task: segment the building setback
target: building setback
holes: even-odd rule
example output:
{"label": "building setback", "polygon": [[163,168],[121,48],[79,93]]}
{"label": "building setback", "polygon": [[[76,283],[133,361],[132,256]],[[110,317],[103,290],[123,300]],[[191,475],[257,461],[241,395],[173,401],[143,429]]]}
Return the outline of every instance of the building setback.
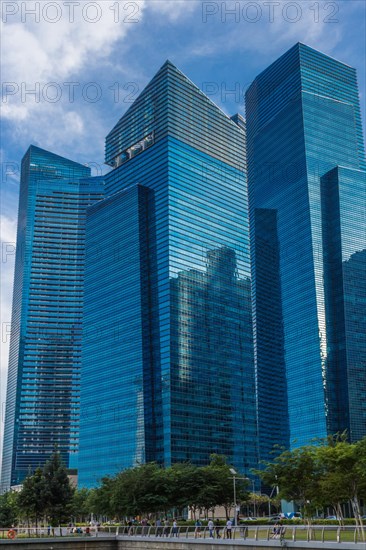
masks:
{"label": "building setback", "polygon": [[146,461],[155,461],[165,465],[187,461],[200,465],[207,464],[211,453],[225,453],[232,464],[247,474],[257,461],[254,365],[250,297],[249,239],[245,163],[245,136],[243,120],[238,116],[232,121],[168,60],[106,138],[106,161],[114,168],[106,177],[106,199],[87,209],[87,248],[95,253],[87,258],[85,278],[84,335],[83,340],[79,480],[81,485],[92,486],[103,476]]}
{"label": "building setback", "polygon": [[365,211],[366,200],[365,163],[356,73],[354,69],[300,43],[283,55],[256,78],[246,94],[248,172],[251,235],[254,314],[260,450],[261,458],[267,459],[274,443],[295,446],[309,443],[312,439],[347,430],[352,442],[366,435],[366,275],[365,252],[366,244]]}
{"label": "building setback", "polygon": [[91,169],[31,145],[23,159],[22,164],[11,332],[1,486],[3,490],[21,483],[30,470],[43,465],[57,446],[67,467],[72,469],[77,467],[80,376],[81,333],[85,247],[85,214],[87,206],[103,197],[103,183],[97,178],[89,178]]}

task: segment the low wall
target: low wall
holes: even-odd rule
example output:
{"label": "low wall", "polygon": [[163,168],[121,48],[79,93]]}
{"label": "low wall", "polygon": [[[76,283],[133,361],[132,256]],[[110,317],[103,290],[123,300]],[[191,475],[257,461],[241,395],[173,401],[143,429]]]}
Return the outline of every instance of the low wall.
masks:
{"label": "low wall", "polygon": [[366,550],[366,543],[334,543],[329,542],[321,543],[300,541],[296,542],[286,540],[283,547],[280,540],[263,541],[245,540],[232,541],[226,540],[212,540],[190,541],[177,540],[173,541],[172,539],[156,541],[152,540],[147,541],[142,538],[138,540],[134,539],[129,539],[119,540],[118,550],[240,550],[257,550],[281,548],[286,548],[286,550],[298,550],[302,549],[311,550]]}
{"label": "low wall", "polygon": [[[247,550],[255,550],[267,548],[281,548],[281,544],[279,540],[275,541],[252,541],[248,540],[234,541],[224,540],[226,541],[206,540],[195,541],[171,539],[157,541],[153,539],[139,538],[105,537],[101,536],[97,538],[88,538],[78,539],[65,537],[63,540],[53,538],[49,538],[45,540],[28,539],[8,541],[6,540],[0,540],[0,548],[5,547],[10,550],[238,550],[241,548]],[[312,550],[324,550],[328,549],[345,550],[366,550],[366,543],[330,543],[298,542],[286,541],[286,549],[291,550],[301,549]]]}
{"label": "low wall", "polygon": [[[192,542],[184,541],[175,542],[167,541],[152,542],[144,541],[127,540],[125,541],[119,541],[118,550],[198,550],[239,550],[239,548],[247,550],[255,550],[274,547],[274,545],[264,544],[245,541],[232,542],[227,541],[223,542],[217,541],[190,541]],[[275,548],[280,547],[279,540],[275,546]],[[289,549],[292,547],[290,546],[285,547]],[[308,550],[312,550],[310,547]]]}
{"label": "low wall", "polygon": [[45,540],[29,539],[18,539],[10,541],[0,540],[0,548],[12,550],[119,550],[118,545],[118,541],[114,538],[109,538],[100,537],[93,539],[74,539],[66,538],[63,540],[53,538],[49,538]]}

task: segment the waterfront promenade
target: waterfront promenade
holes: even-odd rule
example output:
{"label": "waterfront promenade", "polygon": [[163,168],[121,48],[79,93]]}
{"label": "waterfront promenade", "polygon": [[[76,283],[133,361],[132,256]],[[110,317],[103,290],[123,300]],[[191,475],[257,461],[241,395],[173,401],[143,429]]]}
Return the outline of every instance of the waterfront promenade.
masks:
{"label": "waterfront promenade", "polygon": [[277,548],[316,550],[329,550],[333,549],[342,550],[366,550],[366,543],[356,543],[346,542],[342,543],[328,542],[282,541],[278,540],[264,541],[242,540],[214,540],[206,539],[202,540],[188,539],[148,539],[144,537],[134,537],[128,538],[114,535],[109,537],[104,535],[99,537],[78,539],[66,537],[62,539],[58,538],[41,539],[17,539],[12,541],[0,540],[0,547],[9,548],[13,550],[236,550],[243,548],[250,550]]}
{"label": "waterfront promenade", "polygon": [[[233,529],[233,539],[222,538],[218,539],[209,538],[209,534],[205,527],[199,534],[195,531],[194,527],[180,528],[177,536],[173,537],[171,532],[164,536],[156,536],[155,527],[147,528],[143,533],[140,526],[135,532],[126,533],[123,527],[107,527],[88,535],[77,536],[64,533],[62,537],[58,536],[50,537],[40,530],[29,537],[26,529],[20,530],[14,540],[7,540],[5,530],[0,530],[0,546],[5,546],[14,550],[160,550],[236,550],[240,547],[250,550],[268,548],[279,548],[317,550],[323,549],[327,550],[331,549],[346,550],[352,549],[359,550],[366,550],[366,543],[359,540],[356,529],[353,527],[342,530],[334,526],[330,528],[319,526],[309,529],[305,526],[291,526],[286,532],[284,538],[271,538],[272,534],[270,529],[257,526],[250,529],[241,526]],[[58,528],[54,533],[60,536]]]}

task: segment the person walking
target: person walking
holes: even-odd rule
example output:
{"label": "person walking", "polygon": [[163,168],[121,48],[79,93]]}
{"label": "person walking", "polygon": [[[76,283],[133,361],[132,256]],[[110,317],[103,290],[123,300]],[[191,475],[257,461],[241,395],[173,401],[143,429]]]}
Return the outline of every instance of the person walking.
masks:
{"label": "person walking", "polygon": [[219,539],[221,538],[220,531],[220,523],[219,519],[216,519],[215,524],[216,538]]}
{"label": "person walking", "polygon": [[174,519],[173,522],[172,535],[176,537],[178,537],[178,525],[176,519]]}
{"label": "person walking", "polygon": [[146,536],[147,534],[148,529],[147,524],[148,523],[146,518],[144,518],[141,520],[142,530],[142,536]]}
{"label": "person walking", "polygon": [[160,519],[161,518],[158,518],[155,523],[156,530],[155,534],[158,538],[159,535],[161,537],[163,533],[162,523]]}
{"label": "person walking", "polygon": [[201,536],[201,530],[202,524],[200,520],[198,518],[195,523],[195,538],[200,538]]}
{"label": "person walking", "polygon": [[214,538],[214,523],[211,518],[208,522],[209,537],[212,538]]}
{"label": "person walking", "polygon": [[226,523],[226,537],[229,539],[233,538],[232,537],[232,521],[229,519]]}
{"label": "person walking", "polygon": [[166,518],[164,522],[164,534],[167,538],[169,536],[170,532],[170,524],[168,518]]}

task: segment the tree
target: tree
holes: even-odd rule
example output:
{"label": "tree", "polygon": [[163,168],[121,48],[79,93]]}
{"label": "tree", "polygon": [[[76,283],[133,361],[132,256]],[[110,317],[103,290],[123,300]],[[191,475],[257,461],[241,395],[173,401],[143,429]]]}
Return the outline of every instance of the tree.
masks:
{"label": "tree", "polygon": [[[197,511],[209,508],[211,500],[211,496],[209,493],[210,489],[208,486],[209,481],[206,473],[202,467],[201,468],[191,465],[189,469],[185,473],[189,475],[189,479],[186,475],[180,488],[186,499],[186,504],[190,509],[193,514],[194,520],[196,518]],[[178,486],[176,490],[180,490]]]}
{"label": "tree", "polygon": [[37,529],[39,520],[45,513],[46,486],[44,477],[41,468],[37,468],[32,476],[30,473],[24,480],[22,489],[18,496],[18,505],[20,512],[26,516],[28,524],[29,526],[30,520],[34,520]]}
{"label": "tree", "polygon": [[261,477],[265,484],[274,487],[279,486],[279,496],[289,501],[296,501],[301,507],[304,517],[310,519],[315,509],[316,502],[319,492],[319,479],[318,464],[316,458],[316,446],[304,446],[290,451],[285,451],[276,457],[272,463],[268,462],[264,464],[264,470],[255,470],[255,473]]}
{"label": "tree", "polygon": [[[176,464],[168,468],[164,468],[155,463],[149,463],[122,471],[112,478],[106,478],[102,480],[101,486],[91,492],[88,498],[89,509],[95,513],[118,517],[154,514],[162,513],[167,516],[168,511],[174,509],[182,513],[183,508],[187,506],[191,508],[195,517],[197,510],[205,510],[207,515],[208,511],[218,505],[224,505],[228,511],[232,507],[233,499],[233,482],[229,467],[224,456],[212,455],[210,464],[205,467],[198,467],[188,463]],[[236,486],[237,492],[237,502],[247,499],[247,493],[243,482],[239,479]]]}
{"label": "tree", "polygon": [[347,433],[328,437],[324,440],[317,441],[317,445],[301,447],[292,451],[284,451],[272,461],[264,464],[264,469],[256,472],[262,479],[266,485],[279,486],[279,496],[287,500],[294,500],[301,505],[305,517],[309,519],[316,506],[324,506],[331,504],[336,511],[338,517],[342,523],[342,513],[341,504],[348,501],[351,503],[359,535],[365,542],[365,536],[360,507],[360,499],[366,498],[366,437],[351,445],[347,440]]}
{"label": "tree", "polygon": [[116,477],[105,476],[107,477],[102,478],[100,486],[96,488],[91,490],[87,502],[87,506],[91,513],[101,516],[114,517],[117,513],[115,509],[113,500],[115,488],[115,483]]}
{"label": "tree", "polygon": [[[210,462],[209,466],[202,468],[205,478],[205,484],[208,486],[202,488],[201,497],[204,496],[206,500],[201,501],[207,505],[211,503],[210,508],[217,506],[224,506],[227,518],[229,517],[230,510],[234,502],[234,497],[233,476],[231,472],[231,466],[227,464],[225,455],[212,454],[210,457]],[[240,478],[235,481],[236,497],[236,505],[248,500],[248,493],[246,489],[247,482]]]}
{"label": "tree", "polygon": [[341,503],[349,500],[351,503],[357,527],[362,539],[365,540],[365,534],[361,514],[359,500],[366,497],[366,437],[354,444],[350,444],[346,439],[346,435],[342,434],[337,436],[328,438],[321,447],[317,447],[317,458],[319,465],[319,470],[321,471],[319,488],[322,501],[326,503],[331,503],[336,510],[338,517],[342,518],[341,511]]}
{"label": "tree", "polygon": [[193,513],[194,519],[198,506],[198,493],[203,482],[203,480],[198,467],[189,463],[177,463],[167,470],[167,478],[171,488],[170,495],[170,506],[178,509],[180,515],[182,515],[184,507],[190,507]]}
{"label": "tree", "polygon": [[253,506],[254,511],[254,515],[258,515],[258,516],[262,515],[262,512],[268,513],[269,506],[269,502],[270,500],[268,495],[255,493],[254,494],[253,492],[249,494],[249,498],[248,503]]}
{"label": "tree", "polygon": [[13,491],[8,491],[0,496],[0,527],[9,527],[17,522],[18,514],[18,494]]}
{"label": "tree", "polygon": [[76,519],[77,522],[83,522],[89,514],[89,502],[90,490],[86,488],[81,488],[74,491],[72,502],[72,511],[73,515]]}
{"label": "tree", "polygon": [[46,488],[45,493],[45,508],[50,521],[52,525],[61,525],[61,523],[69,520],[72,514],[72,508],[74,489],[69,480],[66,469],[62,462],[60,454],[56,451],[46,463],[43,469],[43,473]]}
{"label": "tree", "polygon": [[342,503],[348,500],[346,491],[343,482],[343,478],[337,471],[337,463],[338,449],[337,444],[341,441],[347,442],[345,433],[340,436],[330,436],[325,439],[320,441],[321,445],[317,449],[316,458],[318,462],[320,475],[319,480],[319,495],[318,502],[323,508],[331,504],[341,525],[343,525],[343,518]]}
{"label": "tree", "polygon": [[173,490],[173,480],[169,473],[169,469],[166,470],[154,463],[148,463],[137,467],[128,469],[120,473],[116,477],[112,493],[111,504],[114,513],[120,516],[133,516],[164,511],[166,512],[171,506],[171,493]]}

